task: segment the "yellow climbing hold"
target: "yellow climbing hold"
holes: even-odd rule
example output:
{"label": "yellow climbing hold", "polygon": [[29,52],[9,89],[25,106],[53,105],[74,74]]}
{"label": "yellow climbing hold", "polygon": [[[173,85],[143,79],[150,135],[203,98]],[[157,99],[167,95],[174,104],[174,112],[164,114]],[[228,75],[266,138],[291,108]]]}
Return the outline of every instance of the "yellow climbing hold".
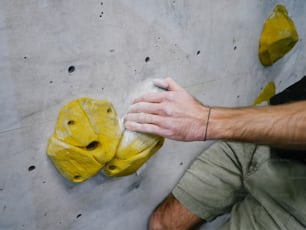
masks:
{"label": "yellow climbing hold", "polygon": [[112,159],[115,155],[121,136],[121,130],[117,116],[111,103],[106,100],[94,100],[90,98],[81,98],[72,101],[63,107],[59,114],[54,134],[50,139],[47,151],[48,155],[60,173],[68,179],[74,182],[81,182],[91,177],[104,167],[105,163]]}
{"label": "yellow climbing hold", "polygon": [[114,159],[107,163],[105,170],[104,170],[107,175],[112,176],[124,176],[129,175],[137,171],[157,150],[163,145],[164,139],[158,136],[152,135],[133,132],[125,130],[115,156]]}
{"label": "yellow climbing hold", "polygon": [[105,167],[105,173],[110,176],[126,176],[135,172],[162,146],[164,139],[157,136],[127,131],[123,131],[115,110],[111,103],[107,100],[96,100],[89,98],[80,98],[70,102],[63,107],[59,114],[54,134],[50,138],[47,150],[47,154],[59,172],[66,178],[74,182],[81,182],[88,179],[98,173],[101,169]]}
{"label": "yellow climbing hold", "polygon": [[82,148],[68,144],[58,139],[53,135],[50,139],[48,147],[48,155],[59,172],[66,178],[74,182],[81,182],[91,177],[100,171],[103,166],[95,158],[86,148]]}
{"label": "yellow climbing hold", "polygon": [[284,6],[279,4],[274,9],[270,16],[267,19],[263,27],[262,33],[260,38],[259,47],[259,58],[262,64],[266,66],[270,66],[271,65],[281,58],[288,52],[292,49],[298,40],[298,34],[294,25],[293,21],[289,18],[287,10]]}
{"label": "yellow climbing hold", "polygon": [[263,90],[262,90],[253,103],[253,105],[257,105],[263,102],[268,102],[271,97],[275,95],[275,86],[274,82],[270,82],[268,83],[267,83]]}

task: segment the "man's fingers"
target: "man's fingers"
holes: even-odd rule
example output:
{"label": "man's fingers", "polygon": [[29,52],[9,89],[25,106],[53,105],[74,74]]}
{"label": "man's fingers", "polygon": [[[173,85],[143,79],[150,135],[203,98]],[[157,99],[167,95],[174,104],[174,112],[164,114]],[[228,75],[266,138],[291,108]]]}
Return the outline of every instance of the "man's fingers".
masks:
{"label": "man's fingers", "polygon": [[154,85],[159,88],[163,89],[168,90],[169,86],[168,82],[164,79],[154,79],[153,82]]}
{"label": "man's fingers", "polygon": [[145,133],[154,134],[160,136],[164,136],[165,138],[165,130],[161,128],[154,124],[143,124],[132,121],[129,121],[125,122],[125,128],[129,130],[130,131],[140,132]]}
{"label": "man's fingers", "polygon": [[128,113],[140,113],[157,114],[162,114],[162,113],[161,105],[158,103],[138,102],[138,103],[132,104],[129,108]]}
{"label": "man's fingers", "polygon": [[128,113],[124,118],[125,123],[130,122],[135,122],[141,124],[158,124],[161,120],[161,119],[158,115],[154,115],[145,113]]}
{"label": "man's fingers", "polygon": [[165,81],[167,82],[168,86],[168,90],[171,91],[179,91],[184,90],[182,87],[171,78],[166,78]]}
{"label": "man's fingers", "polygon": [[167,92],[165,91],[166,92],[149,93],[146,94],[135,99],[133,103],[143,102],[158,103],[162,102],[166,97],[167,96]]}

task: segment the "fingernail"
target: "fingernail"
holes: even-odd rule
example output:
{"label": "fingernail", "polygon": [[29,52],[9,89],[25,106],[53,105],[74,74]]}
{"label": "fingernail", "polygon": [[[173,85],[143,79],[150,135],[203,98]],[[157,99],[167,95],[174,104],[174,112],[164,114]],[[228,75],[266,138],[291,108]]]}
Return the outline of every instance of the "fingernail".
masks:
{"label": "fingernail", "polygon": [[154,79],[153,82],[154,85],[159,88],[163,89],[168,90],[168,83],[167,83],[162,79]]}

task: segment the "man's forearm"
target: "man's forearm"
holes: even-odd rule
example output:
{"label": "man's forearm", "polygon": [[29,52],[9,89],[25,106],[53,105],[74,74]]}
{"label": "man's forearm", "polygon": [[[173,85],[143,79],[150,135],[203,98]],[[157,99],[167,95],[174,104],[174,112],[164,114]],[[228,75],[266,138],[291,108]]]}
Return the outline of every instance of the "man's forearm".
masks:
{"label": "man's forearm", "polygon": [[303,101],[285,105],[276,106],[254,107],[241,108],[237,109],[223,108],[213,108],[211,112],[208,128],[208,139],[215,139],[213,140],[221,139],[230,140],[251,142],[255,143],[272,145],[280,147],[306,149],[306,102]]}

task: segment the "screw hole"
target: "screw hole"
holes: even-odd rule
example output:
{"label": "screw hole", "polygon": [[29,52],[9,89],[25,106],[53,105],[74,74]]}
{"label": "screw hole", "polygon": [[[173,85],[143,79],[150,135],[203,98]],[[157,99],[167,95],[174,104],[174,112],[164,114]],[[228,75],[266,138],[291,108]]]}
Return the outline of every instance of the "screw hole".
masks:
{"label": "screw hole", "polygon": [[75,70],[75,66],[71,65],[73,66],[69,66],[68,69],[69,74],[70,73],[73,73]]}
{"label": "screw hole", "polygon": [[115,170],[116,168],[116,166],[112,165],[111,164],[108,168],[110,169],[108,170]]}
{"label": "screw hole", "polygon": [[81,178],[81,176],[79,175],[75,175],[74,178],[76,180],[80,180]]}
{"label": "screw hole", "polygon": [[71,120],[70,120],[66,123],[69,125],[74,125],[75,123],[75,121]]}
{"label": "screw hole", "polygon": [[90,143],[86,146],[86,149],[90,151],[94,150],[98,147],[99,143],[100,142],[94,141]]}

